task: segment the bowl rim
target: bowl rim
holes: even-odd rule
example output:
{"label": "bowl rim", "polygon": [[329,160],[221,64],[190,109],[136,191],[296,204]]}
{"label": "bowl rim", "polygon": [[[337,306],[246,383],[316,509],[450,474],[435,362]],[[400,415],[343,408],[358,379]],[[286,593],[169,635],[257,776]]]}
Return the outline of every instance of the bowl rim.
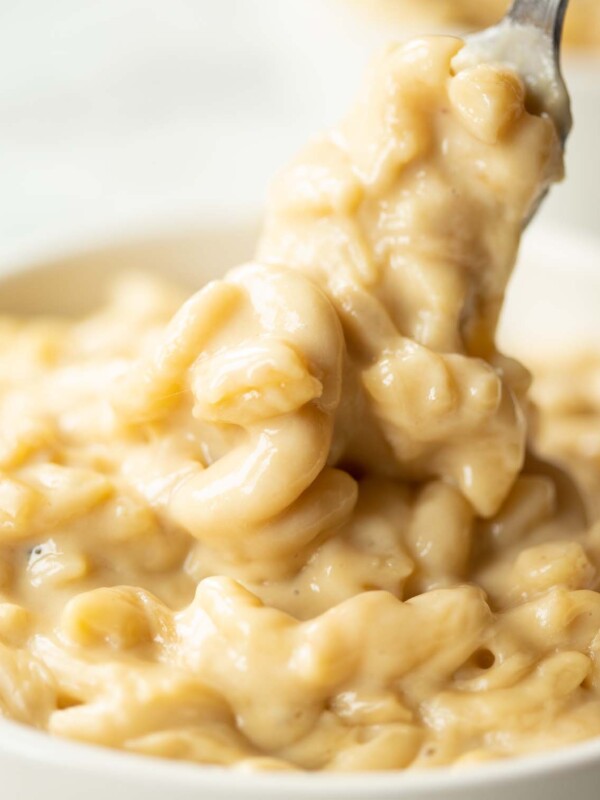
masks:
{"label": "bowl rim", "polygon": [[[583,741],[543,751],[462,766],[453,765],[411,770],[348,772],[258,771],[172,760],[113,749],[90,743],[60,738],[17,722],[0,717],[0,759],[9,756],[27,764],[44,765],[60,770],[76,770],[99,774],[109,773],[112,777],[141,785],[149,780],[173,791],[180,789],[205,790],[233,793],[260,792],[260,798],[280,797],[283,790],[288,798],[304,798],[308,792],[326,791],[329,798],[357,798],[376,791],[380,797],[417,798],[438,790],[459,791],[499,784],[507,788],[518,782],[572,771],[587,766],[600,766],[600,736]],[[126,244],[177,239],[178,229],[168,229],[146,235],[120,236],[68,243],[44,257],[39,254],[14,260],[0,268],[0,292],[3,279],[21,273],[29,278],[37,271],[57,265],[57,256],[72,259],[97,249],[107,252]],[[578,269],[587,279],[600,281],[600,235],[552,227],[535,226],[527,238],[525,250],[534,257],[555,254],[568,242],[580,258]],[[550,260],[550,271],[571,269],[570,263]],[[240,227],[234,223],[220,226],[225,230]],[[189,237],[189,226],[178,230]],[[196,231],[200,237],[206,228],[200,226]]]}
{"label": "bowl rim", "polygon": [[59,770],[76,770],[95,773],[108,773],[113,777],[142,785],[148,779],[171,789],[216,790],[242,796],[249,791],[260,792],[261,798],[280,797],[283,790],[287,798],[304,797],[319,790],[327,792],[330,798],[362,797],[376,790],[381,797],[416,798],[436,790],[457,791],[502,784],[506,789],[517,782],[538,777],[548,778],[558,773],[570,772],[591,765],[600,765],[600,736],[586,741],[541,752],[460,767],[454,765],[415,770],[347,772],[259,771],[165,759],[154,756],[142,755],[78,741],[62,739],[3,718],[0,722],[0,755],[9,755],[38,765],[45,764]]}

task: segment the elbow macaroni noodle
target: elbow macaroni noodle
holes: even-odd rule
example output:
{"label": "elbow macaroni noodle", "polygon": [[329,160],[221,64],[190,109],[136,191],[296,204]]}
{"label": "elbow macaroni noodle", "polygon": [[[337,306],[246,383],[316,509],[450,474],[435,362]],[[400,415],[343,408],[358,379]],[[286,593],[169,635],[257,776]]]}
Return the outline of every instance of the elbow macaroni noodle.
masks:
{"label": "elbow macaroni noodle", "polygon": [[57,735],[141,753],[251,769],[385,770],[482,761],[547,748],[600,734],[600,532],[588,526],[578,493],[566,474],[536,457],[526,439],[528,372],[494,348],[494,330],[524,221],[542,189],[561,174],[560,146],[551,121],[527,113],[522,82],[505,68],[483,65],[455,71],[459,39],[430,38],[392,47],[379,59],[355,110],[340,127],[311,143],[276,181],[255,261],[208,285],[187,301],[148,278],[126,277],[101,312],[80,321],[3,319],[0,335],[0,714]]}

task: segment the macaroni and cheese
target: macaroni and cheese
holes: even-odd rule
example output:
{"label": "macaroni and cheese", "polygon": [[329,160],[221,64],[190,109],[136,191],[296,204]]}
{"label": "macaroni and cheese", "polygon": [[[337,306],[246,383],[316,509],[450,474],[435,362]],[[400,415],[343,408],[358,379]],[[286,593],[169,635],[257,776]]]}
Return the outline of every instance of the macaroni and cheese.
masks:
{"label": "macaroni and cheese", "polygon": [[255,261],[237,268],[188,299],[150,278],[124,277],[100,311],[81,320],[2,318],[0,325],[0,714],[53,734],[144,754],[252,769],[383,770],[470,763],[530,752],[600,735],[600,528],[591,526],[579,491],[565,472],[540,459],[528,437],[528,371],[496,350],[493,336],[524,223],[542,191],[562,173],[561,145],[551,120],[530,113],[520,77],[497,65],[456,66],[461,40],[442,36],[390,47],[377,62],[357,106],[341,126],[312,142],[276,179]]}

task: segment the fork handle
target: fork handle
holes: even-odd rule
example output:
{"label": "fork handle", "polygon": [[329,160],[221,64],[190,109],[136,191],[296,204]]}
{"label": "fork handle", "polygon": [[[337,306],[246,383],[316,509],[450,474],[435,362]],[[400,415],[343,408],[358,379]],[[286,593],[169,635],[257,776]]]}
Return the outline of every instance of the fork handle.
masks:
{"label": "fork handle", "polygon": [[565,15],[569,0],[513,0],[513,4],[507,14],[508,19],[515,23],[525,25],[533,25],[546,33],[551,37],[554,47],[558,49],[560,42]]}

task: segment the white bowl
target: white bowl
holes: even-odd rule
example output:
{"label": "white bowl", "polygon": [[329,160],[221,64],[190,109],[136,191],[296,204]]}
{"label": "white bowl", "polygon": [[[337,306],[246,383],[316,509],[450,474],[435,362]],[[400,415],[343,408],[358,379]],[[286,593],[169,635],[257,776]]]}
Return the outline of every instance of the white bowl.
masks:
{"label": "white bowl", "polygon": [[[136,756],[54,738],[8,721],[0,721],[0,798],[8,800],[32,800],[40,795],[46,800],[201,800],[266,800],[272,798],[291,800],[384,800],[482,800],[500,800],[510,796],[511,800],[598,800],[600,780],[600,738],[557,751],[463,769],[442,768],[426,772],[342,774],[246,773]],[[172,235],[101,247],[91,247],[73,254],[34,263],[16,261],[0,270],[0,311],[77,313],[97,305],[108,277],[124,269],[147,269],[194,287],[222,273],[229,266],[251,255],[255,227],[250,224],[234,228],[217,226],[188,235]],[[527,238],[500,329],[505,350],[523,355],[572,347],[582,336],[600,341],[600,241],[537,229]]]}

